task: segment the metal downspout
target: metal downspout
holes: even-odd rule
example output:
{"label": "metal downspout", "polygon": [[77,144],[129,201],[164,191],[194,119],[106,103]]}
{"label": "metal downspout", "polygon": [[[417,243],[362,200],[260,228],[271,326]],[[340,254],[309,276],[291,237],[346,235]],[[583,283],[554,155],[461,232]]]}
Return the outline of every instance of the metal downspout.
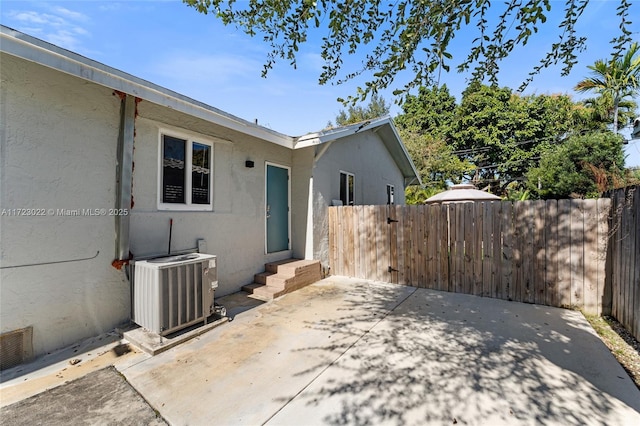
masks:
{"label": "metal downspout", "polygon": [[118,145],[116,173],[116,209],[120,212],[125,210],[128,214],[119,214],[115,216],[116,224],[116,258],[119,260],[128,260],[130,251],[129,240],[131,206],[133,163],[133,155],[135,124],[136,102],[135,97],[125,94],[121,102],[120,127],[118,141]]}

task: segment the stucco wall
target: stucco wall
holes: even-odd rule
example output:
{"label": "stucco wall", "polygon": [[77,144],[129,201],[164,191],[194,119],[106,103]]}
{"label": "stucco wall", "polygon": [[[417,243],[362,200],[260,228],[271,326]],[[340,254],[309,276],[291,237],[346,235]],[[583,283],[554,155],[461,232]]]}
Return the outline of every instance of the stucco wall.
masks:
{"label": "stucco wall", "polygon": [[307,259],[314,259],[312,234],[313,236],[313,201],[310,197],[313,183],[312,176],[313,169],[314,147],[309,148],[293,150],[292,187],[292,230],[293,238],[292,243],[293,255],[296,258]]}
{"label": "stucco wall", "polygon": [[[173,218],[172,251],[179,251],[196,247],[197,239],[206,239],[208,253],[218,255],[218,268],[219,288],[216,294],[220,296],[239,291],[242,285],[252,282],[254,274],[264,271],[264,262],[291,257],[291,251],[265,256],[265,163],[270,162],[292,167],[292,150],[242,135],[183,114],[142,101],[138,106],[134,158],[133,192],[134,204],[131,217],[131,252],[137,257],[166,253],[168,249],[169,229],[169,220]],[[205,212],[159,211],[157,207],[159,155],[159,136],[161,128],[167,130],[213,142],[214,175],[213,194],[214,210]],[[255,167],[245,168],[245,160],[253,160]]]}
{"label": "stucco wall", "polygon": [[[1,151],[0,208],[5,212],[0,218],[0,320],[2,333],[33,325],[33,345],[36,356],[111,329],[129,318],[129,286],[122,273],[113,268],[115,220],[113,216],[67,216],[61,210],[114,208],[115,172],[120,100],[109,90],[7,55],[2,54],[0,104],[2,129],[0,136]],[[35,217],[19,215],[10,209],[43,209],[30,212],[44,215]],[[65,262],[44,265],[15,267],[48,262]]]}
{"label": "stucco wall", "polygon": [[340,199],[340,171],[352,173],[355,177],[355,205],[383,205],[387,203],[386,185],[390,184],[395,186],[395,204],[405,204],[404,187],[404,179],[394,160],[382,141],[374,132],[363,132],[334,142],[318,162],[313,172],[314,189],[313,194],[314,225],[313,234],[314,258],[321,260],[324,266],[328,266],[328,221],[326,208],[331,205],[333,199]]}

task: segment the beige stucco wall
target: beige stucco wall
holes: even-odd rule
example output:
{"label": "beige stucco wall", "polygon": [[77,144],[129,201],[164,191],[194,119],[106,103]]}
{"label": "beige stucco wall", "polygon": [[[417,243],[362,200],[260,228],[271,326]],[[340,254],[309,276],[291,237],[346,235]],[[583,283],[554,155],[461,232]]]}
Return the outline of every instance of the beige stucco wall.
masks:
{"label": "beige stucco wall", "polygon": [[[1,83],[0,94],[1,126],[0,209],[5,209],[0,219],[0,297],[0,323],[2,333],[33,325],[33,345],[36,356],[111,329],[130,317],[129,285],[122,273],[113,268],[115,224],[113,216],[66,216],[57,210],[113,208],[115,203],[115,171],[120,101],[110,90],[2,53],[0,60]],[[43,216],[19,216],[10,209],[34,209]],[[66,263],[21,267],[14,266],[61,261]],[[97,254],[97,258],[78,261]]]}
{"label": "beige stucco wall", "polygon": [[[130,311],[130,286],[124,274],[110,266],[115,254],[115,218],[111,216],[67,215],[62,211],[111,209],[115,206],[117,149],[120,100],[110,89],[4,54],[1,59],[0,114],[1,127],[0,208],[6,211],[0,218],[0,322],[2,333],[33,325],[34,347],[36,356],[106,331],[129,319]],[[136,258],[167,253],[169,220],[173,218],[172,251],[195,249],[198,239],[206,240],[207,252],[218,256],[219,297],[239,290],[242,285],[252,282],[254,274],[263,271],[265,262],[291,257],[320,259],[327,267],[327,206],[339,196],[339,170],[351,172],[356,176],[356,203],[361,204],[385,204],[387,183],[396,186],[396,204],[404,203],[403,178],[381,140],[372,132],[366,132],[335,142],[314,166],[315,147],[293,150],[239,133],[143,100],[136,107],[132,197],[135,203],[130,213],[130,250]],[[158,210],[159,137],[161,129],[213,142],[214,211],[200,212]],[[291,168],[291,251],[265,255],[265,171],[267,162]],[[33,209],[44,216],[19,216],[14,209]],[[253,160],[255,167],[245,168],[245,160]]]}
{"label": "beige stucco wall", "polygon": [[[219,296],[239,291],[242,285],[252,283],[254,274],[264,271],[264,262],[291,257],[292,251],[265,255],[265,177],[266,161],[292,168],[292,150],[243,135],[186,115],[142,101],[138,105],[134,158],[133,192],[134,206],[131,217],[130,251],[137,257],[166,253],[168,248],[169,220],[173,218],[172,251],[185,250],[196,247],[197,239],[206,239],[208,253],[218,255]],[[213,142],[214,172],[213,198],[214,202],[214,211],[200,212],[159,211],[157,207],[159,159],[159,136],[161,129],[167,130]],[[245,168],[245,160],[254,160],[255,168]],[[296,209],[297,202],[292,201],[292,212]],[[297,198],[292,187],[292,200]]]}
{"label": "beige stucco wall", "polygon": [[387,203],[386,185],[390,184],[395,186],[395,204],[401,205],[405,203],[404,187],[404,179],[394,160],[379,136],[373,132],[363,132],[335,141],[317,163],[313,171],[313,210],[314,214],[313,237],[313,257],[322,261],[324,267],[328,266],[328,227],[327,206],[331,205],[333,199],[340,199],[340,171],[352,173],[355,177],[355,205],[383,205]]}

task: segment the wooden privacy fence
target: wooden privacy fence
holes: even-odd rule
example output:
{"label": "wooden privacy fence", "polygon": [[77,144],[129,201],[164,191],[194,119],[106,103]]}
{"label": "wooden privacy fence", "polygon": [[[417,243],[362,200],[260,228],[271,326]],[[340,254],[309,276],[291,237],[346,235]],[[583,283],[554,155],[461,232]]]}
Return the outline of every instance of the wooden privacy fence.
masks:
{"label": "wooden privacy fence", "polygon": [[607,278],[607,284],[611,289],[612,297],[611,314],[634,335],[636,339],[640,340],[640,198],[639,187],[635,186],[613,191],[607,194],[612,198],[612,207],[611,234],[609,250],[609,264]]}
{"label": "wooden privacy fence", "polygon": [[560,200],[516,202],[487,202],[441,205],[405,206],[349,206],[329,208],[329,263],[333,274],[383,281],[439,290],[562,307],[577,307],[589,313],[600,314],[611,306],[611,291],[605,291],[605,273],[611,199],[592,200]]}

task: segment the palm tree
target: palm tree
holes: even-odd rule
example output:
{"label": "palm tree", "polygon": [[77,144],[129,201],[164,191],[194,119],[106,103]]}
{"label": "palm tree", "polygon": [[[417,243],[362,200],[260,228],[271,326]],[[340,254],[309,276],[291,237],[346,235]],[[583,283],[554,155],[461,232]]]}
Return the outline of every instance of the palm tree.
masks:
{"label": "palm tree", "polygon": [[[580,103],[590,111],[590,128],[604,130],[611,123],[614,116],[614,101],[610,93],[605,93],[600,96],[582,100]],[[632,100],[621,99],[617,105],[618,115],[617,119],[618,123],[617,131],[634,121],[637,104]]]}
{"label": "palm tree", "polygon": [[608,62],[604,60],[597,60],[593,66],[587,66],[592,72],[592,76],[588,77],[581,81],[576,85],[575,90],[579,92],[595,91],[602,95],[609,94],[613,99],[613,129],[616,134],[618,130],[618,111],[620,103],[623,99],[630,96],[633,97],[640,89],[640,51],[640,45],[635,41],[622,58],[615,59]]}

